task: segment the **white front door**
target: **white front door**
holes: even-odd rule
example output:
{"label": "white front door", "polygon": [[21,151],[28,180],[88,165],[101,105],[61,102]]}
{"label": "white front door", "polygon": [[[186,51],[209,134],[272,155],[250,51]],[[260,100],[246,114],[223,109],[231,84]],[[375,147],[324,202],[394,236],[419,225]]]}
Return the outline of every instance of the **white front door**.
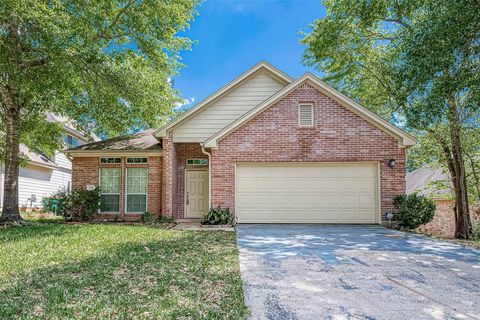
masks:
{"label": "white front door", "polygon": [[186,218],[203,218],[208,211],[208,170],[186,170],[186,188],[185,192]]}

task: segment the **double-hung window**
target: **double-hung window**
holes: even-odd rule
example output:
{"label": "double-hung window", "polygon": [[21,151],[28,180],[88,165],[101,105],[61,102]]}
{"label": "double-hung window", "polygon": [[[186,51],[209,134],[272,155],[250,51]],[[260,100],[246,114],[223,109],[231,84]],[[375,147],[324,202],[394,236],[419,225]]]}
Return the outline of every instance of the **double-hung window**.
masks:
{"label": "double-hung window", "polygon": [[147,168],[126,168],[126,213],[142,213],[146,212],[147,208]]}
{"label": "double-hung window", "polygon": [[120,194],[120,185],[121,173],[120,168],[100,168],[100,181],[101,199],[101,203],[100,212],[112,212],[117,213],[119,212]]}

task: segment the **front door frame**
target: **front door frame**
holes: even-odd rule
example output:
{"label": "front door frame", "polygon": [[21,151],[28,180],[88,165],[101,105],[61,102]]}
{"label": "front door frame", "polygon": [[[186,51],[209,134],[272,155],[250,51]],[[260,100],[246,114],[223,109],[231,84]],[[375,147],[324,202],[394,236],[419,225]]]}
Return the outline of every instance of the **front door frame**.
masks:
{"label": "front door frame", "polygon": [[187,219],[198,219],[198,217],[196,217],[192,218],[188,216],[187,201],[187,191],[188,185],[187,181],[188,177],[188,172],[191,171],[205,171],[207,174],[207,201],[208,203],[208,193],[210,189],[210,182],[208,178],[209,174],[209,172],[208,168],[187,168],[183,171],[185,171],[184,182],[184,218]]}

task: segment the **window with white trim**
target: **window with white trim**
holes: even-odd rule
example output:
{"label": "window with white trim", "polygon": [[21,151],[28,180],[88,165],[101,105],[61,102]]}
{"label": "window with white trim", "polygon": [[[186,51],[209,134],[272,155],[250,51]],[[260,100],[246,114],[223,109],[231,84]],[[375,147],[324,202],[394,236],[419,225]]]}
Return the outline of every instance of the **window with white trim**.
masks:
{"label": "window with white trim", "polygon": [[119,212],[120,194],[120,183],[121,175],[120,168],[100,168],[100,179],[101,201],[100,212]]}
{"label": "window with white trim", "polygon": [[147,208],[147,168],[126,168],[126,213],[142,213],[146,212]]}
{"label": "window with white trim", "polygon": [[117,157],[104,157],[100,158],[100,163],[105,164],[117,163],[121,163],[121,158]]}
{"label": "window with white trim", "polygon": [[145,157],[130,157],[128,158],[127,159],[127,164],[146,164],[148,161],[149,160]]}
{"label": "window with white trim", "polygon": [[300,104],[298,110],[298,117],[299,125],[302,126],[313,126],[314,122],[313,113],[313,105],[311,104]]}
{"label": "window with white trim", "polygon": [[208,165],[208,159],[204,158],[200,158],[198,159],[187,159],[186,162],[187,165]]}

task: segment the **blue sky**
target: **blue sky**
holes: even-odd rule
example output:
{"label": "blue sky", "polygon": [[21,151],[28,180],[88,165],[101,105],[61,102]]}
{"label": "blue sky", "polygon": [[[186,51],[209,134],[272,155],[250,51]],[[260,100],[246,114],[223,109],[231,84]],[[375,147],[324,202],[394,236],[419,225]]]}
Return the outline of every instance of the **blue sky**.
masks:
{"label": "blue sky", "polygon": [[307,71],[319,74],[314,69],[302,66],[301,59],[304,48],[299,42],[301,31],[309,31],[309,24],[316,19],[325,15],[325,10],[318,0],[291,1],[283,0],[255,0],[228,1],[211,0],[203,3],[198,9],[199,14],[192,23],[189,30],[182,34],[198,42],[190,50],[182,52],[182,60],[186,65],[174,79],[174,86],[181,91],[181,96],[190,101],[188,107],[195,104],[233,79],[261,60],[265,60],[295,78]]}

